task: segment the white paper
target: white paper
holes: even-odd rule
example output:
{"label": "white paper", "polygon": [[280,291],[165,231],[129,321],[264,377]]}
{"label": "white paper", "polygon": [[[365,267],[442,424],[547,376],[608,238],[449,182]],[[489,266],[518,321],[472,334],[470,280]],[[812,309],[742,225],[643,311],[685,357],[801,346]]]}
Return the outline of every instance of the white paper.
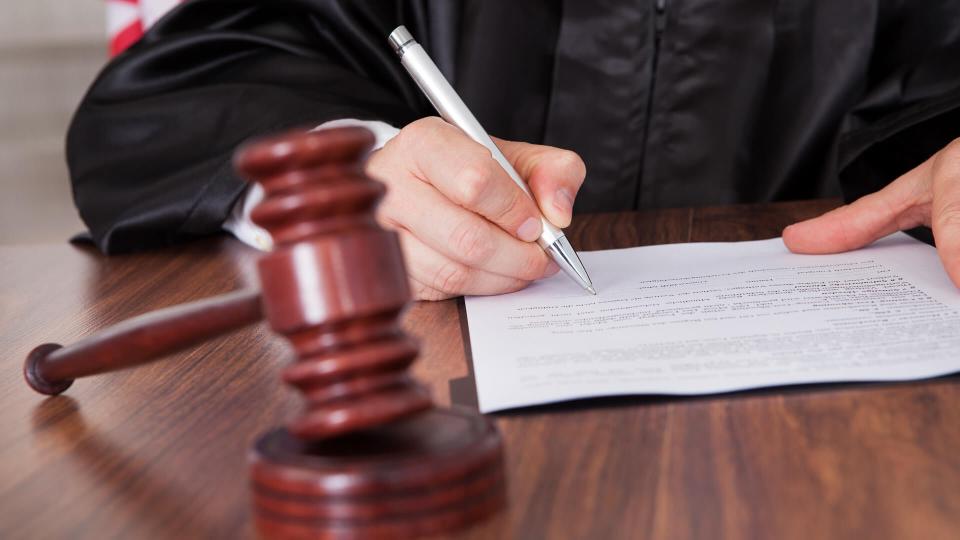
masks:
{"label": "white paper", "polygon": [[588,296],[562,274],[535,283],[523,291],[501,296],[465,299],[480,409],[485,412],[587,397],[635,394],[703,394],[800,383],[921,379],[960,371],[960,294],[945,274],[934,249],[899,232],[857,252],[832,255],[799,255],[788,252],[780,239],[752,242],[679,244],[579,253],[600,294]]}

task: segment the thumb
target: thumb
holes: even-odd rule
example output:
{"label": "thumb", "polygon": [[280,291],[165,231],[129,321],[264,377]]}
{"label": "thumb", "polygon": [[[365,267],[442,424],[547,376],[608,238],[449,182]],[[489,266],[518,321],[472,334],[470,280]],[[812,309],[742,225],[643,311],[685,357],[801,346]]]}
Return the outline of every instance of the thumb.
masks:
{"label": "thumb", "polygon": [[585,178],[586,168],[580,156],[572,151],[546,146],[494,139],[506,158],[513,164],[518,173],[528,184],[545,218],[557,227],[564,228],[571,223],[574,200]]}
{"label": "thumb", "polygon": [[923,184],[929,185],[925,177],[925,164],[914,169],[879,191],[863,197],[852,203],[830,211],[818,217],[788,226],[783,232],[783,240],[788,249],[796,253],[813,254],[835,253],[853,250],[867,245],[878,239],[898,231],[915,227],[924,223],[924,217],[919,208],[930,195],[924,196]]}
{"label": "thumb", "polygon": [[937,249],[945,269],[955,285],[960,289],[960,137],[932,158],[930,175],[933,193],[931,223]]}

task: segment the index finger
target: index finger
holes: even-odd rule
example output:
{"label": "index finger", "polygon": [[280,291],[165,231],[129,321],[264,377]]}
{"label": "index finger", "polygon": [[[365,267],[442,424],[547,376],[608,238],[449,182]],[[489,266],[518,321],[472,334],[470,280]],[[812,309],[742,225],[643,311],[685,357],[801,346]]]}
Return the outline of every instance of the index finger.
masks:
{"label": "index finger", "polygon": [[494,138],[495,142],[528,185],[534,196],[543,215],[555,226],[565,228],[571,223],[574,201],[585,179],[586,171],[585,164],[578,154],[572,151],[554,147],[511,141],[504,141]]}

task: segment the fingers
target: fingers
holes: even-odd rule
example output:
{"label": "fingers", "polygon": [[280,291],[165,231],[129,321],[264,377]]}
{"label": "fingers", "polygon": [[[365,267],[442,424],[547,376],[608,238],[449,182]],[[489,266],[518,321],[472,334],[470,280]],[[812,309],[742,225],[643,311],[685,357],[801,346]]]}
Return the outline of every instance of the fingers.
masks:
{"label": "fingers", "polygon": [[533,200],[515,184],[486,148],[472,140],[457,128],[439,119],[424,119],[410,126],[409,137],[411,144],[410,150],[419,170],[417,177],[433,186],[447,198],[462,207],[484,217],[518,239],[528,242],[535,242],[541,234],[542,228],[539,212]]}
{"label": "fingers", "polygon": [[[438,118],[419,120],[407,126],[381,149],[371,154],[366,163],[367,173],[385,183],[389,189],[377,212],[377,220],[401,234],[411,286],[417,299],[440,299],[463,294],[497,294],[517,290],[532,281],[556,273],[559,269],[535,242],[542,232],[542,217],[535,201],[510,178],[485,147],[471,140],[462,132]],[[548,160],[544,148],[527,145],[512,154],[519,158],[523,169],[538,178],[543,200],[565,187],[571,200],[582,181],[581,165],[572,153]],[[569,222],[570,201],[560,201],[563,212],[560,222]]]}
{"label": "fingers", "polygon": [[586,169],[582,159],[574,152],[553,147],[501,140],[495,138],[495,142],[520,175],[526,180],[543,214],[551,223],[562,229],[571,223],[574,200],[585,179]]}
{"label": "fingers", "polygon": [[408,273],[415,297],[425,300],[440,300],[462,295],[493,295],[517,291],[527,286],[529,281],[506,277],[469,267],[446,257],[429,247],[408,231],[400,230],[399,233],[402,247],[407,261],[417,261],[409,266]]}
{"label": "fingers", "polygon": [[931,223],[938,252],[944,267],[955,285],[960,288],[960,139],[957,139],[934,157],[931,164],[932,188],[933,194]]}
{"label": "fingers", "polygon": [[926,176],[928,164],[924,164],[909,172],[878,192],[863,197],[851,204],[840,207],[815,218],[791,225],[783,231],[783,242],[793,252],[811,254],[836,253],[857,249],[894,232],[915,227],[924,223],[924,214],[921,208],[925,200],[923,186],[928,181]]}
{"label": "fingers", "polygon": [[547,270],[549,258],[539,245],[518,240],[479,216],[452,203],[434,188],[422,182],[413,181],[405,186],[405,198],[389,208],[391,217],[431,249],[451,260],[468,267],[522,281],[530,281],[541,278]]}

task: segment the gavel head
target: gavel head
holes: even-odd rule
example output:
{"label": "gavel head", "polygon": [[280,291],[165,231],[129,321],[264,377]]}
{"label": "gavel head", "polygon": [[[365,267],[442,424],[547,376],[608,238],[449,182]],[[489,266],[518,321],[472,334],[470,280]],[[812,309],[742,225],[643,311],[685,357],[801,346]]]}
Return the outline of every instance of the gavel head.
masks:
{"label": "gavel head", "polygon": [[380,228],[373,213],[386,188],[364,175],[363,163],[372,146],[373,135],[362,127],[293,133],[255,142],[238,151],[235,165],[244,178],[262,185],[266,197],[252,212],[253,221],[271,233],[276,247],[258,262],[264,312],[272,328],[290,341],[299,360],[284,371],[284,380],[305,395],[306,411],[288,427],[291,433],[304,440],[324,439],[390,423],[433,407],[428,394],[406,372],[418,353],[418,346],[401,328],[398,320],[410,296],[397,234]]}

